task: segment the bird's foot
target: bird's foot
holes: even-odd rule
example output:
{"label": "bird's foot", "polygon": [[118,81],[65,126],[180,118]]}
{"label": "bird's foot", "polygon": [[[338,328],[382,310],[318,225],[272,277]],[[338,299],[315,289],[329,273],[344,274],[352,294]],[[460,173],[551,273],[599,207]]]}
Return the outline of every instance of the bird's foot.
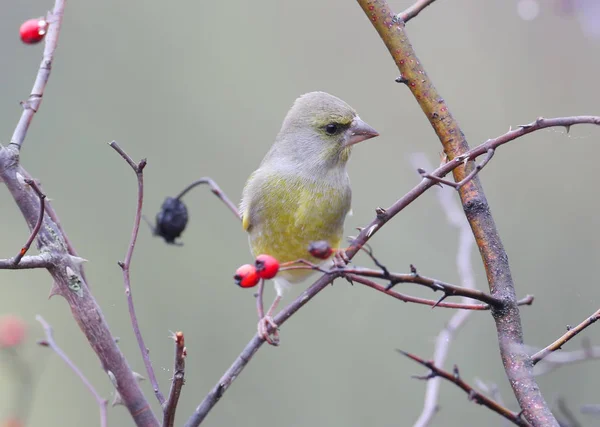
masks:
{"label": "bird's foot", "polygon": [[349,257],[347,256],[346,251],[345,249],[336,249],[332,259],[334,267],[339,268],[344,268],[350,261]]}
{"label": "bird's foot", "polygon": [[257,330],[258,328],[258,336],[268,342],[270,345],[277,346],[279,345],[279,336],[278,325],[276,324],[271,316],[266,315],[259,320]]}

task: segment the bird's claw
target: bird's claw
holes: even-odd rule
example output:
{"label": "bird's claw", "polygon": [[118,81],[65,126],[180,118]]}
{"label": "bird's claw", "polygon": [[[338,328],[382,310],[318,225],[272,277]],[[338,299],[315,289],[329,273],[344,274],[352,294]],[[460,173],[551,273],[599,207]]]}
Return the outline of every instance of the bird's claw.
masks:
{"label": "bird's claw", "polygon": [[347,256],[346,251],[345,249],[339,249],[335,251],[333,258],[333,263],[334,267],[339,268],[344,268],[350,261],[349,257]]}
{"label": "bird's claw", "polygon": [[270,345],[277,346],[279,345],[279,336],[278,325],[276,324],[271,316],[265,316],[259,320],[257,330],[258,328],[258,336],[270,344]]}

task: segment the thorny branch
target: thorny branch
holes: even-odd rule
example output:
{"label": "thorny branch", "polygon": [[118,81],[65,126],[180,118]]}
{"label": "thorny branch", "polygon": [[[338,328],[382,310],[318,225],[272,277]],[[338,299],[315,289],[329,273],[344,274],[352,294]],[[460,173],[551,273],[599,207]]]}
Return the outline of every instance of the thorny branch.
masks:
{"label": "thorny branch", "polygon": [[[126,360],[115,342],[100,308],[90,291],[81,264],[85,259],[78,257],[55,212],[50,204],[46,203],[46,213],[43,217],[37,237],[38,246],[42,254],[37,256],[25,256],[17,266],[0,259],[0,268],[11,269],[37,268],[45,267],[55,280],[49,296],[60,295],[69,303],[72,314],[100,361],[103,369],[112,381],[137,426],[158,427],[158,421],[152,412]],[[7,148],[0,145],[0,181],[3,181],[19,208],[30,229],[34,229],[40,218],[40,201],[38,196],[30,191],[30,187],[24,184],[24,179],[31,179],[30,174],[20,166],[20,151],[35,113],[39,111],[43,94],[49,78],[65,8],[66,0],[55,0],[53,11],[47,15],[48,25],[43,56],[29,99],[22,103],[23,111]]]}
{"label": "thorny branch", "polygon": [[[494,139],[489,140],[454,160],[448,162],[430,173],[435,176],[443,177],[461,165],[465,158],[474,159],[486,153],[490,147],[496,148],[522,136],[540,129],[556,126],[567,126],[586,123],[600,125],[600,117],[592,116],[576,116],[551,119],[538,119],[533,124],[520,127]],[[184,427],[195,427],[201,423],[242,371],[265,341],[255,335],[213,388],[199,405],[186,423]],[[347,256],[351,259],[381,227],[414,201],[430,188],[436,184],[433,180],[425,178],[421,182],[387,209],[379,208],[374,220],[363,228],[346,252]],[[339,277],[339,273],[333,272],[321,277],[292,302],[275,316],[274,320],[277,325],[281,325],[336,278]],[[524,305],[531,302],[525,300]]]}
{"label": "thorny branch", "polygon": [[139,325],[134,306],[131,288],[130,273],[130,267],[139,231],[142,213],[144,190],[143,171],[147,163],[143,158],[137,165],[128,154],[120,147],[116,141],[112,141],[109,145],[126,161],[136,174],[138,186],[138,192],[135,219],[127,252],[124,261],[119,263],[123,273],[123,277],[132,327],[141,352],[145,367],[157,399],[162,406],[165,402],[165,398],[159,388],[158,382],[151,362],[148,349],[145,344]]}
{"label": "thorny branch", "polygon": [[[453,193],[443,188],[437,188],[437,197],[450,225],[458,229],[459,233],[459,241],[456,256],[456,264],[462,286],[469,289],[476,289],[475,276],[471,259],[472,250],[475,242],[468,223],[457,200],[453,197]],[[433,363],[437,366],[443,367],[449,352],[453,339],[461,327],[466,323],[472,312],[464,310],[459,310],[453,315],[441,330],[436,338],[433,359]],[[438,401],[441,378],[437,377],[427,381],[423,409],[413,427],[428,427],[438,410]],[[425,155],[413,155],[411,160],[413,164],[427,161]],[[471,299],[463,296],[462,303],[470,303]],[[503,404],[493,396],[498,403]]]}
{"label": "thorny branch", "polygon": [[397,351],[401,354],[429,369],[429,373],[423,376],[414,376],[415,379],[428,380],[438,377],[445,379],[462,389],[468,396],[469,400],[473,401],[478,404],[483,405],[502,416],[516,425],[527,427],[532,425],[523,417],[523,412],[517,413],[513,412],[497,403],[497,402],[480,393],[467,383],[461,379],[458,368],[455,364],[452,374],[438,367],[431,361],[427,361],[417,356],[398,349]]}
{"label": "thorny branch", "polygon": [[100,412],[100,423],[101,427],[107,427],[107,400],[100,395],[78,367],[74,364],[66,354],[56,343],[53,336],[53,332],[52,327],[39,315],[35,318],[42,326],[45,332],[46,339],[38,342],[39,345],[45,346],[51,348],[65,363],[80,379],[93,396],[98,404]]}
{"label": "thorny branch", "polygon": [[[517,399],[528,421],[537,426],[559,426],[534,379],[530,356],[521,347],[523,343],[523,333],[514,284],[508,259],[481,184],[476,176],[459,189],[459,193],[465,214],[475,237],[485,269],[491,295],[504,301],[502,310],[492,310],[497,332],[499,349],[505,371]],[[451,163],[459,159],[462,165],[453,169],[454,180],[459,183],[468,176],[473,167],[473,157],[464,155],[470,150],[463,131],[452,115],[448,106],[433,84],[412,46],[403,24],[399,22],[386,0],[357,0],[389,51],[401,74],[400,82],[405,83],[425,114],[438,137]],[[517,137],[544,124],[544,119],[539,119],[533,124],[520,127],[512,136]],[[600,123],[600,118],[593,118],[595,124]],[[494,147],[486,145],[485,152]],[[442,178],[444,174],[432,174]]]}

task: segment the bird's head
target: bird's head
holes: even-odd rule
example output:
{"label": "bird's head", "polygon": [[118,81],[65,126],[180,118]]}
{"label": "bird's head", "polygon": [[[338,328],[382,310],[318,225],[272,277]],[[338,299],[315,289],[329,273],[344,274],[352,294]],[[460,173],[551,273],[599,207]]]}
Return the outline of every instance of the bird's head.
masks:
{"label": "bird's head", "polygon": [[305,163],[315,166],[321,165],[326,166],[344,165],[348,159],[352,146],[357,143],[373,137],[378,136],[378,132],[362,120],[353,108],[339,98],[324,92],[310,92],[299,97],[295,102],[286,117],[271,153],[283,160]]}

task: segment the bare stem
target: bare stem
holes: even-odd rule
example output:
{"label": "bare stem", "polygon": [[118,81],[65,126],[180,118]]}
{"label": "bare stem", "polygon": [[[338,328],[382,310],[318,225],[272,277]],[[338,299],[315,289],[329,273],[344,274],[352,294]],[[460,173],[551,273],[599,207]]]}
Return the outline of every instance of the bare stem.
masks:
{"label": "bare stem", "polygon": [[37,315],[36,319],[42,326],[45,332],[46,340],[38,342],[38,344],[49,347],[62,359],[65,363],[80,379],[93,396],[98,404],[100,412],[100,423],[101,427],[107,427],[107,399],[102,398],[82,372],[70,359],[56,343],[54,339],[52,327],[39,315]]}
{"label": "bare stem", "polygon": [[45,37],[45,45],[42,60],[29,98],[21,103],[23,110],[22,114],[11,138],[10,143],[16,145],[19,151],[24,141],[33,117],[40,107],[45,88],[49,79],[54,55],[57,45],[63,18],[66,0],[56,0],[53,10],[46,19],[49,25]]}
{"label": "bare stem", "polygon": [[414,18],[424,9],[428,6],[432,4],[435,0],[417,0],[415,3],[399,14],[395,17],[397,21],[404,24],[413,18]]}
{"label": "bare stem", "polygon": [[124,261],[119,263],[123,273],[123,277],[132,327],[137,340],[147,373],[157,399],[162,406],[165,402],[165,398],[159,388],[158,382],[153,368],[148,349],[145,344],[139,325],[135,310],[131,288],[130,273],[130,267],[142,217],[143,198],[144,192],[143,170],[147,163],[143,158],[137,165],[128,154],[120,147],[116,141],[112,141],[109,145],[127,162],[136,174],[138,186],[138,192],[135,219],[127,252]]}
{"label": "bare stem", "polygon": [[[465,218],[460,205],[453,196],[453,193],[442,188],[437,190],[438,200],[445,213],[449,223],[459,230],[459,240],[456,261],[457,268],[462,286],[469,289],[476,289],[475,277],[471,257],[472,249],[474,245],[474,239],[468,223]],[[471,315],[472,311],[460,310],[454,314],[441,330],[436,338],[433,359],[434,364],[441,367],[445,364],[453,339]],[[438,409],[439,390],[441,385],[441,377],[428,380],[425,394],[423,410],[413,427],[425,427],[430,424]],[[469,303],[471,299],[463,296],[462,303]],[[417,159],[414,155],[412,163],[416,163]]]}
{"label": "bare stem", "polygon": [[212,178],[208,177],[204,177],[197,180],[190,184],[176,196],[176,199],[180,199],[192,189],[197,186],[204,184],[208,185],[212,192],[214,194],[221,200],[238,219],[241,220],[241,216],[237,207],[220,188],[217,184]]}
{"label": "bare stem", "polygon": [[20,260],[19,264],[15,264],[14,258],[6,259],[0,259],[0,269],[13,269],[15,270],[26,269],[47,268],[51,265],[48,257],[44,254],[40,255],[30,256],[25,256]]}
{"label": "bare stem", "polygon": [[507,408],[499,404],[495,401],[480,393],[467,383],[461,379],[457,365],[451,373],[446,371],[438,367],[431,361],[427,361],[413,354],[405,352],[401,350],[396,350],[401,354],[431,370],[428,374],[421,376],[414,376],[415,379],[428,380],[438,377],[442,378],[454,384],[465,392],[468,396],[469,400],[473,401],[478,404],[483,405],[502,416],[516,425],[526,427],[531,426],[527,420],[523,418],[522,413],[516,413],[511,411]]}
{"label": "bare stem", "polygon": [[454,182],[437,177],[433,175],[428,174],[424,169],[418,169],[418,171],[422,177],[434,180],[438,183],[446,185],[458,190],[474,178],[485,166],[492,158],[495,152],[493,148],[487,150],[487,154],[482,162],[474,167],[472,171],[463,179],[459,182]]}
{"label": "bare stem", "polygon": [[17,255],[13,259],[14,264],[18,265],[23,257],[27,252],[35,239],[41,227],[43,221],[45,209],[45,201],[46,195],[42,193],[40,189],[34,180],[29,179],[25,179],[25,183],[27,183],[34,191],[37,195],[39,199],[40,205],[39,211],[40,211],[38,219],[28,239]]}
{"label": "bare stem", "polygon": [[187,351],[185,345],[184,336],[182,332],[176,332],[173,336],[175,344],[175,356],[172,383],[168,397],[163,406],[163,412],[164,416],[163,421],[163,427],[172,427],[174,426],[176,410],[182,388],[185,382],[185,359],[187,355]]}
{"label": "bare stem", "polygon": [[532,362],[535,365],[547,356],[553,352],[560,349],[564,345],[582,331],[600,319],[600,309],[599,309],[586,319],[578,325],[574,327],[569,329],[567,333],[566,333],[549,345],[543,349],[531,356]]}

